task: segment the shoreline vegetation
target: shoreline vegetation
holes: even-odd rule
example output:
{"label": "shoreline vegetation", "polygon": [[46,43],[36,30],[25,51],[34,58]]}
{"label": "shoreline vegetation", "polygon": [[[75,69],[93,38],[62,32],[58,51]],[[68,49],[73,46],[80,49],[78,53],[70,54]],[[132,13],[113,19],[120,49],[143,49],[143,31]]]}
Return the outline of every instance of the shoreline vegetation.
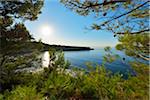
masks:
{"label": "shoreline vegetation", "polygon": [[[60,45],[56,45],[52,44],[54,45],[44,43],[42,42],[31,41],[23,42],[17,42],[13,41],[15,42],[10,42],[6,43],[6,47],[5,48],[1,47],[3,48],[0,48],[0,52],[3,53],[5,50],[9,52],[8,54],[11,56],[11,55],[13,56],[17,55],[15,56],[19,55],[30,54],[33,52],[37,51],[41,52],[48,51],[51,49],[55,49],[57,51],[86,51],[93,50],[95,49],[90,47],[76,46],[72,46]],[[13,51],[13,48],[17,48],[18,49],[17,51]]]}
{"label": "shoreline vegetation", "polygon": [[[150,87],[149,83],[150,69],[149,65],[139,60],[149,61],[150,56],[149,43],[149,32],[150,30],[148,26],[149,16],[148,12],[149,10],[149,0],[76,0],[60,0],[60,2],[65,8],[69,9],[79,15],[87,18],[86,16],[92,17],[93,16],[95,20],[87,19],[87,23],[89,27],[85,27],[85,29],[91,31],[91,30],[99,32],[98,34],[101,34],[100,38],[86,35],[88,41],[83,42],[89,42],[94,39],[94,43],[102,41],[105,45],[112,41],[106,33],[110,32],[117,41],[115,48],[120,51],[125,53],[125,55],[132,57],[136,60],[128,62],[126,59],[112,51],[110,47],[105,47],[106,54],[103,56],[102,63],[94,65],[91,58],[92,63],[86,63],[87,70],[85,69],[73,68],[69,70],[71,63],[65,59],[64,51],[70,51],[93,50],[92,48],[88,47],[69,46],[57,45],[50,45],[42,42],[44,38],[49,40],[55,37],[49,35],[47,34],[53,33],[49,24],[54,21],[54,26],[59,26],[53,29],[58,29],[62,37],[58,40],[65,40],[66,33],[77,34],[76,36],[68,34],[68,41],[76,42],[80,43],[82,41],[78,41],[82,35],[79,26],[82,22],[76,16],[64,19],[57,15],[56,17],[54,13],[58,14],[60,10],[52,10],[55,8],[61,9],[57,5],[45,7],[49,3],[43,0],[19,0],[15,1],[5,0],[1,0],[0,5],[0,54],[0,100],[150,100]],[[123,78],[119,71],[114,74],[111,71],[107,70],[105,64],[109,62],[110,66],[115,61],[121,59],[132,67],[130,68],[137,74],[133,77],[129,72],[127,80]],[[45,51],[49,54],[48,61],[45,65],[41,63],[42,59],[38,56]],[[37,34],[41,40],[35,41],[38,37],[31,37],[37,33],[32,31],[40,24],[45,27],[40,26],[42,34]],[[29,23],[36,20],[37,20],[40,13],[43,17],[39,20],[43,21],[35,26]],[[27,69],[33,70],[39,67],[42,67],[41,72],[37,73],[27,72]],[[52,9],[43,13],[42,6],[45,9]],[[68,13],[60,12],[60,14],[70,14]],[[25,20],[30,22],[25,25]],[[76,24],[70,23],[70,21],[76,22]],[[26,29],[31,26],[31,30]],[[60,20],[61,25],[57,24]],[[102,40],[106,39],[106,43]],[[51,18],[47,15],[53,16]],[[69,23],[72,27],[70,29]],[[33,32],[32,36],[30,32]],[[90,35],[96,35],[95,33]],[[75,54],[78,58],[80,57]],[[53,17],[57,18],[53,19]],[[71,39],[76,38],[78,39]]]}
{"label": "shoreline vegetation", "polygon": [[42,51],[40,52],[49,51],[51,49],[55,49],[57,51],[85,51],[94,50],[94,48],[88,47],[74,46],[59,45],[56,45],[52,44],[54,45],[44,43],[42,42],[38,42],[34,41],[32,42],[18,43],[15,44],[17,45],[21,45],[24,47],[18,52],[15,53],[20,54],[24,54],[33,52],[35,50]]}
{"label": "shoreline vegetation", "polygon": [[[94,50],[94,48],[89,47],[77,46],[73,46],[59,45],[53,45],[42,43],[44,47],[43,50],[44,51],[48,51],[50,47],[51,48],[55,48],[56,50],[69,51],[79,51],[90,50]],[[32,43],[38,44],[38,42],[34,42]]]}

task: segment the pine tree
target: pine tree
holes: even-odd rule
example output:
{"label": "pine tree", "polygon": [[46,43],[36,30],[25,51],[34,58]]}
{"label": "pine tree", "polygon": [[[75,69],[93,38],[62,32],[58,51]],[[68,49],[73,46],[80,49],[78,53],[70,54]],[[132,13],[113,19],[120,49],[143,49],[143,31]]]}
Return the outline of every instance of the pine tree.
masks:
{"label": "pine tree", "polygon": [[127,55],[137,57],[141,59],[148,60],[149,60],[149,35],[149,9],[149,0],[142,0],[144,1],[138,0],[61,0],[61,4],[62,2],[65,6],[73,11],[77,12],[79,15],[86,16],[90,15],[95,15],[98,20],[99,21],[94,22],[89,29],[92,30],[106,30],[113,33],[115,38],[116,37],[117,37],[119,41],[119,43],[116,48],[119,50],[125,51],[125,52]]}

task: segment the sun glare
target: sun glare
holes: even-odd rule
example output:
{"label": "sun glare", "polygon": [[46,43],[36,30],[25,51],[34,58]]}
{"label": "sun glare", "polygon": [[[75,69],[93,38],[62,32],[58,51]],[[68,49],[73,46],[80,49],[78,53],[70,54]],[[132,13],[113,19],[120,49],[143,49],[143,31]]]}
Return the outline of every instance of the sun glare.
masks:
{"label": "sun glare", "polygon": [[42,34],[45,35],[51,35],[53,32],[52,26],[51,28],[49,25],[45,25],[47,26],[42,26],[41,31]]}

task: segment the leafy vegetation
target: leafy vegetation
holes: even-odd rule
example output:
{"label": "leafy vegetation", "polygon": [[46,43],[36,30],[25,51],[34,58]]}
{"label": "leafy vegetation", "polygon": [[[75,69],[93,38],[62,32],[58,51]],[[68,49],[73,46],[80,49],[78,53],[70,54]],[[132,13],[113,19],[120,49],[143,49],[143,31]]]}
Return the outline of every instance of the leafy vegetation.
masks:
{"label": "leafy vegetation", "polygon": [[[90,28],[87,29],[92,30],[106,30],[113,33],[115,38],[116,37],[117,37],[119,42],[116,46],[116,49],[125,52],[126,55],[133,57],[136,59],[134,62],[130,62],[137,75],[135,76],[137,77],[131,76],[129,75],[128,79],[121,82],[121,86],[117,86],[122,88],[117,96],[121,96],[121,99],[127,100],[125,99],[134,100],[138,99],[143,100],[148,100],[148,94],[144,93],[149,93],[148,88],[149,90],[149,81],[147,76],[149,76],[149,66],[145,63],[149,61],[149,31],[148,23],[149,18],[148,11],[149,4],[148,6],[149,1],[147,0],[142,1],[140,0],[135,0],[137,1],[131,0],[81,0],[61,0],[61,4],[62,3],[68,8],[82,16],[94,15],[97,19],[97,21],[92,24]],[[113,61],[117,58],[122,58],[117,55],[112,52],[111,52],[109,47],[106,48],[107,53],[104,57],[104,60],[108,62],[112,62]],[[122,59],[125,60],[125,58]]]}
{"label": "leafy vegetation", "polygon": [[[145,63],[140,62],[136,60],[133,62],[129,62],[131,66],[136,73],[136,76],[128,75],[128,79],[124,79],[123,76],[118,73],[113,74],[108,70],[106,70],[104,64],[100,65],[93,66],[89,64],[87,65],[88,71],[79,69],[71,70],[71,72],[67,72],[70,65],[64,58],[64,54],[61,52],[59,52],[52,48],[49,50],[50,60],[49,66],[41,71],[35,73],[29,71],[25,71],[22,69],[32,67],[32,61],[39,61],[37,56],[43,48],[41,41],[38,46],[36,45],[38,49],[35,50],[32,44],[29,45],[32,38],[23,23],[14,23],[15,19],[26,20],[36,20],[38,15],[43,4],[43,1],[39,0],[19,0],[17,1],[0,1],[1,16],[0,17],[0,37],[2,46],[1,50],[0,59],[0,100],[45,100],[61,100],[65,99],[74,100],[84,100],[88,99],[101,100],[149,100],[149,66]],[[149,38],[147,30],[149,30],[146,25],[147,25],[147,20],[147,5],[148,1],[141,1],[111,0],[109,1],[105,0],[101,3],[96,0],[85,0],[84,2],[79,0],[60,0],[63,4],[80,14],[85,16],[93,12],[97,14],[102,10],[104,16],[111,15],[107,13],[109,12],[118,11],[119,8],[126,12],[121,14],[122,15],[117,14],[110,20],[104,21],[102,25],[93,24],[92,29],[100,30],[101,29],[106,29],[111,31],[118,36],[119,44],[115,47],[119,50],[124,51],[128,55],[145,61],[149,60]],[[112,53],[109,47],[104,50],[108,52],[104,58],[104,63],[109,62],[113,62],[116,58],[120,58],[119,56]],[[27,45],[33,48],[30,55],[22,54]],[[133,25],[137,25],[136,27],[138,31],[135,31]],[[133,21],[134,18],[134,23],[130,24],[129,22]],[[114,24],[117,20],[118,23]],[[124,5],[120,5],[121,2]]]}
{"label": "leafy vegetation", "polygon": [[149,61],[149,55],[148,57],[149,51],[149,17],[148,13],[149,5],[148,6],[149,1],[147,0],[142,1],[140,0],[93,0],[60,0],[62,4],[63,4],[68,8],[82,16],[95,15],[97,21],[92,24],[90,28],[87,29],[92,30],[105,30],[110,32],[115,35],[113,36],[116,37],[117,37],[119,41],[119,43],[116,48],[120,50],[125,52],[127,55],[142,59]]}
{"label": "leafy vegetation", "polygon": [[[81,70],[72,70],[76,73],[75,76],[71,76],[70,73],[66,74],[65,67],[64,70],[60,72],[59,70],[55,69],[52,70],[48,68],[45,68],[43,72],[37,73],[23,73],[17,76],[17,77],[20,81],[19,86],[17,85],[12,88],[12,90],[5,90],[4,94],[3,95],[3,99],[9,100],[10,98],[14,100],[21,100],[19,99],[27,100],[25,99],[32,100],[34,99],[41,100],[44,98],[57,100],[58,99],[62,100],[63,99],[97,99],[95,100],[102,99],[111,100],[115,99],[120,100],[120,99],[127,100],[125,99],[133,100],[137,99],[144,100],[148,100],[149,82],[148,73],[149,75],[149,69],[147,65],[143,64],[139,66],[139,63],[132,63],[131,64],[135,70],[137,75],[135,76],[129,76],[127,80],[123,78],[122,77],[121,75],[116,73],[117,74],[112,75],[111,71],[106,70],[104,66],[101,66],[97,65],[95,69],[91,69],[89,73],[85,73],[87,72],[83,70],[81,75]],[[92,65],[88,65],[89,67]],[[17,81],[19,80],[14,80]]]}

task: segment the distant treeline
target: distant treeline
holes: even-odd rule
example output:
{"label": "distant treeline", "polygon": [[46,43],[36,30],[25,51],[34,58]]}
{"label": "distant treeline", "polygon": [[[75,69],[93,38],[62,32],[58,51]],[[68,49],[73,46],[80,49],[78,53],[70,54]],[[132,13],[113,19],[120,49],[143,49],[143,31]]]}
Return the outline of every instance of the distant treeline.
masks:
{"label": "distant treeline", "polygon": [[[58,45],[51,45],[44,43],[42,43],[43,47],[43,51],[46,51],[50,49],[48,48],[55,48],[56,50],[69,51],[76,51],[89,50],[95,50],[93,48],[87,47],[74,46],[70,46]],[[39,44],[39,42],[31,42],[34,44]]]}

